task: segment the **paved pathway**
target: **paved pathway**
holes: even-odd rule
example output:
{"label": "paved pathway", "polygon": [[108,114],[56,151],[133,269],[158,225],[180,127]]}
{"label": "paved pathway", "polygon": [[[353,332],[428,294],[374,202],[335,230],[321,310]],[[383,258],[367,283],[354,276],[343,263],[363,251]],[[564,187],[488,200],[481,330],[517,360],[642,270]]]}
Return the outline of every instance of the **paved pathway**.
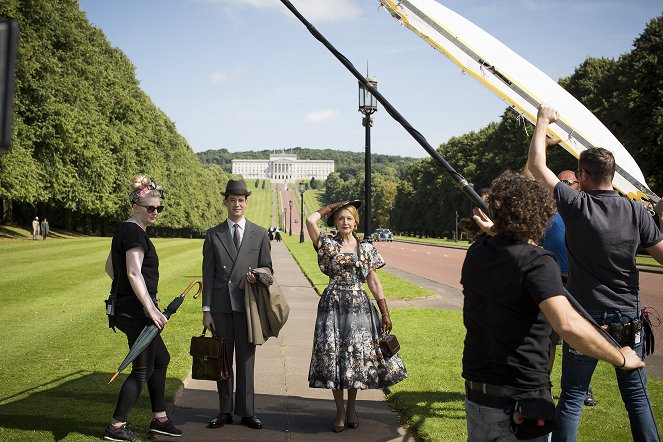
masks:
{"label": "paved pathway", "polygon": [[265,427],[261,430],[252,430],[239,424],[237,417],[234,424],[218,429],[209,429],[205,426],[218,412],[218,398],[214,382],[186,379],[184,387],[176,401],[171,415],[184,434],[183,438],[160,437],[156,440],[215,441],[221,440],[280,441],[411,441],[417,440],[401,427],[399,415],[390,409],[381,390],[359,391],[357,406],[360,425],[356,430],[346,429],[342,434],[334,434],[331,430],[335,414],[335,407],[330,390],[308,388],[307,380],[318,297],[283,243],[272,242],[272,254],[275,273],[291,308],[288,322],[277,339],[273,338],[257,349],[255,374],[256,378],[256,415],[260,417]]}

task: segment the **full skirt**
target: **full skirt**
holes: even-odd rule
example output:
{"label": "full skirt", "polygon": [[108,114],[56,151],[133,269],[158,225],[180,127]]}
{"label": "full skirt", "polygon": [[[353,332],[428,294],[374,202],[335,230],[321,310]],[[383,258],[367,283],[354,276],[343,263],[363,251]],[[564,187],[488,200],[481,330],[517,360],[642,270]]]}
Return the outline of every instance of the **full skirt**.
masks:
{"label": "full skirt", "polygon": [[346,290],[328,287],[319,300],[314,335],[314,340],[309,375],[309,386],[314,388],[347,389],[369,389],[384,388],[395,384],[407,378],[407,373],[400,356],[396,355],[390,358],[385,358],[380,350],[378,343],[384,334],[380,317],[376,309],[363,290]]}

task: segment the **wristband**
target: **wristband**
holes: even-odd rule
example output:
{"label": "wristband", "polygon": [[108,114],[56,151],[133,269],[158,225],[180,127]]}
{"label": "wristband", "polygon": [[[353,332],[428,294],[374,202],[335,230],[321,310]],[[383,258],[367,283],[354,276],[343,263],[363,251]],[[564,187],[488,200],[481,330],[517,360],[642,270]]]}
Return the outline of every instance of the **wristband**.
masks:
{"label": "wristband", "polygon": [[622,365],[617,367],[617,368],[621,369],[625,367],[626,363],[626,359],[624,355],[625,354],[621,354],[623,358],[623,362]]}

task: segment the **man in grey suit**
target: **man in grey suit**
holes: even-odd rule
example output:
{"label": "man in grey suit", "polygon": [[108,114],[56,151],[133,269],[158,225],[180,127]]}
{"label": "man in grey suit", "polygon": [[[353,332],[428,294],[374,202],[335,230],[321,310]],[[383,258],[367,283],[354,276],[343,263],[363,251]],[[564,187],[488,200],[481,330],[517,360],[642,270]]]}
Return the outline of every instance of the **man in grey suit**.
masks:
{"label": "man in grey suit", "polygon": [[[226,339],[229,360],[232,369],[233,354],[236,355],[236,373],[231,373],[230,380],[217,382],[220,405],[220,414],[209,423],[209,428],[218,428],[233,422],[233,413],[241,417],[242,424],[254,429],[262,429],[262,423],[254,414],[254,377],[255,345],[249,344],[244,300],[244,291],[239,288],[241,282],[245,277],[249,283],[256,283],[256,278],[250,270],[261,267],[272,269],[271,248],[266,229],[247,220],[244,215],[250,193],[244,180],[230,180],[223,195],[228,214],[228,219],[207,231],[203,247],[203,325],[214,332],[215,336]],[[236,378],[235,396],[233,401],[233,379]]]}

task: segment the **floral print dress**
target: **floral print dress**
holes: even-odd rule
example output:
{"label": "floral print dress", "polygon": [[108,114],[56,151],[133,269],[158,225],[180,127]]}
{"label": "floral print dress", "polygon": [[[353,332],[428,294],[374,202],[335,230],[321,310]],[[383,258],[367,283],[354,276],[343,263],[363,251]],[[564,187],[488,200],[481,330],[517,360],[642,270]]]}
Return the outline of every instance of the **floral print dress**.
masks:
{"label": "floral print dress", "polygon": [[391,386],[408,377],[400,356],[396,355],[390,358],[384,358],[377,343],[384,334],[380,316],[362,286],[370,272],[385,265],[385,262],[375,247],[369,243],[359,243],[359,254],[341,252],[342,240],[337,236],[332,236],[322,233],[318,241],[318,261],[321,271],[331,278],[319,301],[315,326],[313,347],[309,375],[309,386],[314,388],[347,389],[373,389]]}

